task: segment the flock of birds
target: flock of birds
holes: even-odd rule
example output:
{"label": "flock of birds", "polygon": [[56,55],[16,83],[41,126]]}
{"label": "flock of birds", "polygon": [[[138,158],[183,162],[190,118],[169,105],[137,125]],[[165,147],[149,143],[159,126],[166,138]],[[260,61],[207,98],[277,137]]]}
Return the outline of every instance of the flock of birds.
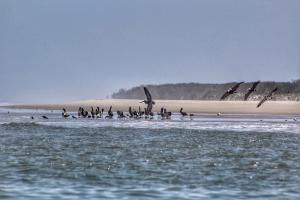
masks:
{"label": "flock of birds", "polygon": [[[151,119],[154,117],[154,113],[152,111],[153,105],[155,105],[151,94],[148,89],[144,86],[144,92],[147,99],[142,101],[139,103],[144,103],[148,106],[142,110],[140,106],[138,110],[135,110],[131,107],[128,108],[128,114],[125,115],[123,111],[117,110],[117,118],[121,119],[124,118],[128,118],[141,119],[139,118]],[[90,112],[86,110],[82,107],[79,107],[78,111],[77,116],[72,115],[68,114],[65,108],[62,109],[62,118],[70,118],[68,117],[76,118],[101,118],[103,117],[107,119],[111,119],[114,117],[114,113],[112,111],[112,107],[111,105],[105,117],[104,114],[104,108],[99,108],[98,106],[95,110],[92,106]],[[236,93],[241,84],[245,82],[239,82],[225,92],[220,99],[221,101]],[[255,81],[252,85],[247,91],[244,97],[244,100],[247,101],[252,93],[256,91],[256,89],[260,81]],[[167,111],[163,106],[157,114],[162,119],[171,119],[172,112]],[[257,104],[257,108],[261,106],[265,102],[270,99],[271,99],[274,94],[278,89],[277,87],[272,90]],[[182,107],[179,112],[183,118],[187,116],[192,117],[195,115],[193,114],[184,112]],[[46,116],[41,116],[45,119],[49,118]]]}
{"label": "flock of birds", "polygon": [[[229,96],[235,93],[240,86],[240,85],[244,83],[245,82],[240,82],[234,85],[234,86],[230,88],[224,93],[220,99],[220,100],[224,100]],[[261,81],[255,81],[250,88],[248,88],[247,92],[244,96],[244,101],[247,101],[252,93],[255,92],[257,87],[260,82]],[[272,99],[272,98],[274,94],[278,89],[278,87],[276,87],[270,91],[267,95],[265,95],[263,99],[258,103],[256,107],[258,108],[259,107],[266,101]]]}

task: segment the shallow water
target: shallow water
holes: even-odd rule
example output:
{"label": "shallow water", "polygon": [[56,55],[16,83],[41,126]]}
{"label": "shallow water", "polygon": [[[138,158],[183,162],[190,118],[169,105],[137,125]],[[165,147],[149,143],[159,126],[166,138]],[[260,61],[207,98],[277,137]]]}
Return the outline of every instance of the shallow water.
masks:
{"label": "shallow water", "polygon": [[[146,120],[62,119],[60,113],[38,111],[12,111],[8,114],[5,110],[1,110],[0,115],[0,198],[27,199],[180,199],[243,199],[250,198],[285,199],[300,199],[300,120],[296,117],[253,117],[249,118],[231,117],[203,117],[182,119],[178,116],[174,116],[172,120]],[[44,120],[39,117],[44,114],[48,116],[50,120]],[[34,114],[35,120],[29,119]]]}

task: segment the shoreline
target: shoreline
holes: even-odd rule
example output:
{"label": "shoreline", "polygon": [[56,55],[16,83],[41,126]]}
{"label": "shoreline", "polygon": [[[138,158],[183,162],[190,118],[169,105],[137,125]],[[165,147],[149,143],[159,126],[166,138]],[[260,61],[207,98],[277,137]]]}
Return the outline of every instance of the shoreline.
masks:
{"label": "shoreline", "polygon": [[[175,112],[179,112],[180,107],[183,107],[184,112],[192,113],[197,114],[207,114],[207,115],[220,113],[227,115],[300,115],[300,101],[268,101],[263,104],[260,108],[255,108],[259,101],[216,101],[194,100],[155,100],[156,103],[153,108],[153,112],[159,112],[161,107],[165,107],[168,111]],[[31,104],[15,105],[1,106],[2,108],[23,109],[33,109],[56,110],[60,110],[64,107],[69,111],[77,112],[77,111],[80,106],[83,107],[89,111],[91,106],[104,108],[106,112],[111,105],[114,112],[118,110],[122,111],[127,112],[129,105],[136,110],[138,110],[139,105],[142,109],[146,107],[146,105],[142,103],[138,103],[142,100],[124,99],[103,99],[101,100],[89,100],[50,104]]]}

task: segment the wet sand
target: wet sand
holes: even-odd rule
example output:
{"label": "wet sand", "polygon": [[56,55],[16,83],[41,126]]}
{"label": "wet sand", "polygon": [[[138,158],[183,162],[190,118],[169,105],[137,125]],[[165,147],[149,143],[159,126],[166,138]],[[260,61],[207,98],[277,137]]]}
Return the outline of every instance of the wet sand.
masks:
{"label": "wet sand", "polygon": [[[156,103],[153,108],[153,112],[158,112],[161,107],[166,107],[168,111],[175,112],[179,112],[180,107],[183,107],[185,112],[191,113],[206,114],[214,114],[218,113],[225,114],[243,114],[247,115],[259,114],[282,115],[300,115],[300,101],[268,101],[263,104],[260,108],[255,108],[259,101],[210,101],[188,100],[155,100]],[[142,100],[113,99],[104,99],[102,100],[88,100],[82,101],[70,102],[51,104],[38,104],[16,105],[9,106],[10,108],[27,109],[35,109],[58,110],[65,108],[69,111],[77,111],[79,106],[83,107],[90,110],[90,106],[104,108],[106,112],[109,106],[113,106],[113,111],[120,110],[124,111],[128,111],[128,107],[130,106],[137,110],[140,105],[142,109],[147,106],[143,103],[138,103]]]}

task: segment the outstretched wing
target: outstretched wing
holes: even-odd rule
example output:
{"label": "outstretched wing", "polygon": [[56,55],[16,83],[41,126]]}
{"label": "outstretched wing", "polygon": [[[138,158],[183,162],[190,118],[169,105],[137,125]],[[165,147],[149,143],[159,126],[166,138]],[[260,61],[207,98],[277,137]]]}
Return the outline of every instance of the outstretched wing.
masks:
{"label": "outstretched wing", "polygon": [[268,95],[267,95],[261,100],[257,106],[257,108],[261,106],[264,102],[268,100],[268,98],[272,97],[272,96],[274,93],[275,92],[279,89],[277,87],[275,88],[271,91],[270,91]]}
{"label": "outstretched wing", "polygon": [[261,82],[259,81],[255,81],[257,82],[254,82],[250,90],[253,90],[254,91],[259,83]]}
{"label": "outstretched wing", "polygon": [[266,95],[262,100],[258,103],[257,108],[261,106],[268,98]]}
{"label": "outstretched wing", "polygon": [[147,101],[151,102],[152,101],[152,97],[149,91],[146,87],[144,87],[144,91],[147,98]]}
{"label": "outstretched wing", "polygon": [[233,85],[232,90],[233,92],[236,91],[241,84],[245,82],[241,82],[237,83],[234,87]]}
{"label": "outstretched wing", "polygon": [[247,101],[250,95],[253,91],[251,90],[247,90],[249,91],[245,94],[244,99],[244,101]]}
{"label": "outstretched wing", "polygon": [[275,88],[271,91],[270,92],[268,95],[268,97],[270,97],[279,89],[277,87]]}
{"label": "outstretched wing", "polygon": [[220,99],[221,100],[226,100],[224,99],[230,95],[230,94],[227,90],[222,96]]}

